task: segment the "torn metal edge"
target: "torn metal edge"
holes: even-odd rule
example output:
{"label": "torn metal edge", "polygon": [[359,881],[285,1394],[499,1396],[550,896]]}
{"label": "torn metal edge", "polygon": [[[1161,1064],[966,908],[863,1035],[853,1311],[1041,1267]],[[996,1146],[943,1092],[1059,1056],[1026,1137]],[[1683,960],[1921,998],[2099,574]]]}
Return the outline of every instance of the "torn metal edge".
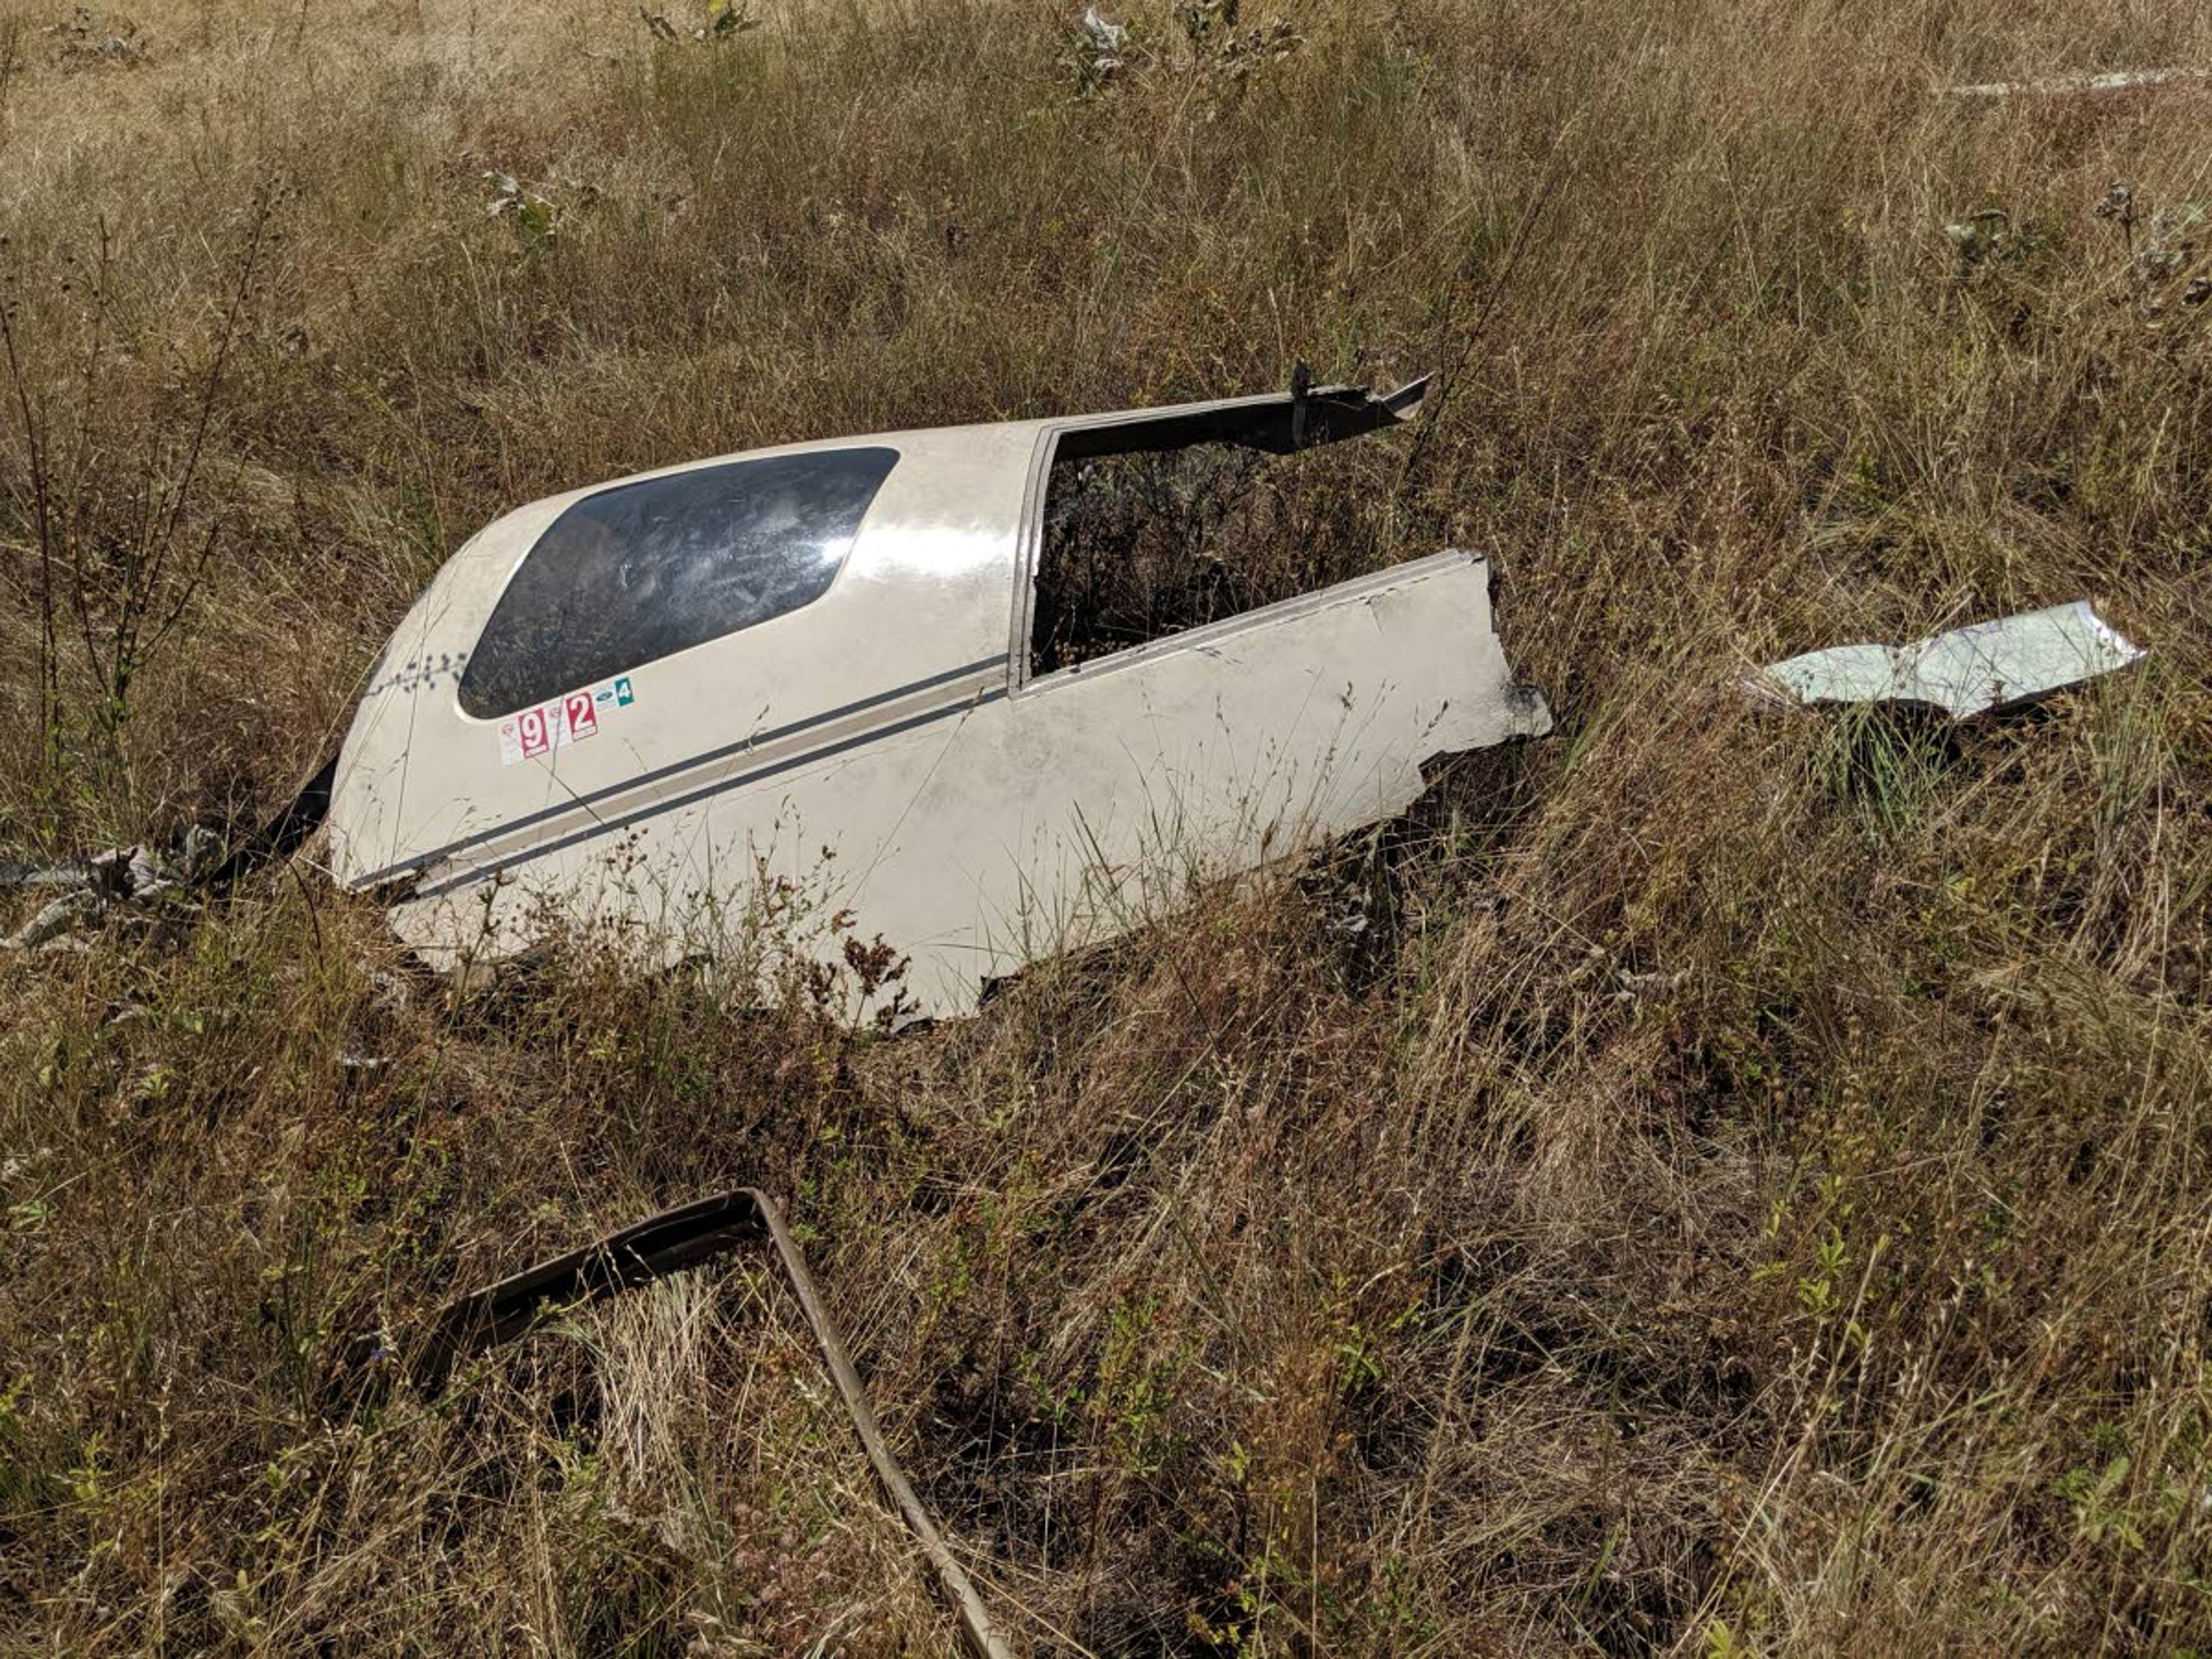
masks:
{"label": "torn metal edge", "polygon": [[1313,386],[1300,363],[1289,392],[1160,410],[1131,410],[1114,416],[1074,420],[1059,432],[1055,459],[1089,459],[1129,453],[1165,452],[1209,443],[1227,443],[1279,455],[1406,425],[1417,417],[1431,379],[1427,374],[1382,395],[1350,385]]}

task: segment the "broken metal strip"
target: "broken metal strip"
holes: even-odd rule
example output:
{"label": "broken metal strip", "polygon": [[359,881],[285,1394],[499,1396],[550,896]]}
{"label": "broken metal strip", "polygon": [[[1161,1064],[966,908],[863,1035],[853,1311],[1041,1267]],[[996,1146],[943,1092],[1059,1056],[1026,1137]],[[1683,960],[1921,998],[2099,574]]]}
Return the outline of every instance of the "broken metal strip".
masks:
{"label": "broken metal strip", "polygon": [[984,1659],[1012,1659],[1011,1649],[997,1632],[981,1598],[895,1457],[801,1255],[776,1206],[763,1194],[750,1192],[785,1267],[787,1276],[814,1334],[860,1438],[881,1481],[890,1492],[958,1613],[971,1646]]}
{"label": "broken metal strip", "polygon": [[983,1659],[1012,1659],[1012,1650],[892,1451],[804,1258],[774,1200],[755,1188],[738,1188],[665,1211],[462,1297],[442,1310],[413,1375],[426,1393],[438,1393],[459,1358],[528,1334],[548,1308],[577,1306],[607,1297],[767,1237],[772,1243],[866,1455],[938,1576],[974,1651]]}
{"label": "broken metal strip", "polygon": [[2190,67],[2166,67],[2149,70],[2067,74],[2037,80],[1951,85],[1942,88],[1946,95],[1956,98],[1996,99],[2018,95],[2061,96],[2118,92],[2180,85],[2212,85],[2212,70]]}
{"label": "broken metal strip", "polygon": [[60,887],[79,887],[87,884],[86,867],[82,861],[60,864],[36,864],[12,860],[0,864],[0,887],[16,888]]}
{"label": "broken metal strip", "polygon": [[441,1389],[453,1366],[462,1356],[526,1334],[546,1306],[570,1306],[599,1300],[701,1262],[767,1236],[756,1194],[744,1188],[667,1210],[571,1252],[532,1267],[449,1304],[440,1314],[413,1373],[418,1387],[433,1395]]}
{"label": "broken metal strip", "polygon": [[1380,397],[1362,387],[1339,385],[1308,388],[1300,384],[1286,392],[1164,410],[1139,410],[1065,423],[1057,428],[1057,459],[1085,459],[1133,453],[1171,451],[1207,443],[1227,443],[1279,454],[1395,428],[1415,418],[1430,379],[1426,375]]}

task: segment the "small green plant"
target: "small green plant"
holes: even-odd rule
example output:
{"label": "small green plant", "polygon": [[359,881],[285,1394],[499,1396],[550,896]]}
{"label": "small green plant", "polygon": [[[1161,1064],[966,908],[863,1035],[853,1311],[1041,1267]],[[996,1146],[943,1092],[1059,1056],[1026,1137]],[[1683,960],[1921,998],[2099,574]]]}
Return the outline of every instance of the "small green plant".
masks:
{"label": "small green plant", "polygon": [[1239,28],[1240,0],[1183,0],[1177,11],[1193,68],[1207,89],[1209,119],[1241,100],[1261,69],[1294,56],[1304,46],[1304,38],[1288,18],[1278,18],[1267,24]]}
{"label": "small green plant", "polygon": [[1817,1247],[1814,1268],[1797,1280],[1796,1295],[1800,1306],[1817,1319],[1827,1317],[1839,1309],[1842,1299],[1841,1284],[1850,1262],[1850,1252],[1839,1228],[1832,1227]]}
{"label": "small green plant", "polygon": [[551,199],[524,185],[514,175],[489,170],[482,175],[490,198],[486,211],[490,216],[509,224],[526,245],[541,246],[553,239],[559,230],[560,215]]}

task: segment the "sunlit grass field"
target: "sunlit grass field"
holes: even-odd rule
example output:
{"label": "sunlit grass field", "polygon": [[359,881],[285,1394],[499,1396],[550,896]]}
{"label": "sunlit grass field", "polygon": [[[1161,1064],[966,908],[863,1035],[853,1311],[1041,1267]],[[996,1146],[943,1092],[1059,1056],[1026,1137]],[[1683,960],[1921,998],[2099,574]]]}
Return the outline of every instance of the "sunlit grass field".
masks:
{"label": "sunlit grass field", "polygon": [[[439,1399],[338,1386],[349,1341],[662,1206],[744,1182],[784,1201],[915,1480],[1020,1647],[1062,1654],[2172,1654],[2212,1650],[2212,82],[1967,98],[1948,86],[2212,63],[2201,10],[2121,0],[1407,0],[1101,8],[1128,36],[1104,53],[1073,3],[756,1],[732,14],[567,0],[7,5],[0,31],[0,859],[35,860],[258,823],[332,749],[386,634],[447,554],[508,506],[636,469],[809,436],[1119,407],[1437,370],[1420,434],[1365,441],[1344,484],[1387,557],[1463,545],[1491,557],[1508,655],[1556,713],[1552,737],[1452,769],[1407,822],[1177,910],[1116,950],[1036,969],[969,1020],[887,1039],[806,996],[759,1012],[710,967],[641,979],[581,947],[487,987],[432,979],[306,855],[222,898],[115,914],[64,948],[0,958],[0,1652],[893,1656],[953,1651],[957,1632],[858,1449],[780,1279],[748,1256],[573,1317],[464,1369]],[[1753,665],[1844,641],[1893,640],[2087,594],[2149,658],[2033,710],[1954,728],[1869,713],[1776,717],[1735,690]],[[0,896],[11,927],[47,895]]]}

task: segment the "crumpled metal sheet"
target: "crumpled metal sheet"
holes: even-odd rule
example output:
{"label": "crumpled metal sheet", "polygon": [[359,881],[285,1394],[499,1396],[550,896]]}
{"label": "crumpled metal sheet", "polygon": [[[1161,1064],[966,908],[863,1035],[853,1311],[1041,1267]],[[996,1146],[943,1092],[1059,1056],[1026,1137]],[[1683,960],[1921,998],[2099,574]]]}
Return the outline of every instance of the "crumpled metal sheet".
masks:
{"label": "crumpled metal sheet", "polygon": [[1769,702],[1783,704],[1912,702],[1935,706],[1959,720],[2020,703],[2126,666],[2146,653],[2098,617],[2090,603],[2084,599],[2039,611],[1975,623],[1905,645],[1852,644],[1808,653],[1771,665],[1745,682],[1746,690]]}
{"label": "crumpled metal sheet", "polygon": [[1102,15],[1094,4],[1087,9],[1082,20],[1082,27],[1094,50],[1101,53],[1118,53],[1125,45],[1127,34],[1127,26],[1111,21]]}

